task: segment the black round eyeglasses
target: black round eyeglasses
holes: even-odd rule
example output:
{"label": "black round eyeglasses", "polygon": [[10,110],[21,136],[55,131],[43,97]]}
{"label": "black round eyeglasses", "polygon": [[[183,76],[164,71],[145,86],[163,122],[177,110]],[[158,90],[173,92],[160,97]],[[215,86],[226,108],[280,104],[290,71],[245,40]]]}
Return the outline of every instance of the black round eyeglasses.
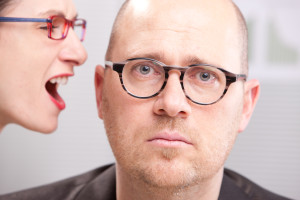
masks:
{"label": "black round eyeglasses", "polygon": [[145,99],[157,96],[165,87],[169,76],[168,72],[171,70],[177,70],[181,72],[180,79],[181,86],[184,92],[186,97],[194,103],[202,105],[209,105],[217,102],[224,97],[230,85],[231,84],[237,81],[246,80],[246,74],[235,74],[214,66],[206,64],[195,64],[184,67],[178,66],[168,66],[161,62],[150,58],[133,58],[122,62],[118,62],[114,63],[110,61],[105,61],[105,66],[111,68],[119,74],[120,81],[124,90],[130,95],[136,98]]}

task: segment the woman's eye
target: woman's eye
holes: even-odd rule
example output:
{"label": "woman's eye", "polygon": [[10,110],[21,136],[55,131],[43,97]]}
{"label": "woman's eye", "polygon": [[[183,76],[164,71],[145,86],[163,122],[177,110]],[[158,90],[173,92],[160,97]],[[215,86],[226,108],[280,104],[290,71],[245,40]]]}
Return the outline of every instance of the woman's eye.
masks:
{"label": "woman's eye", "polygon": [[44,30],[48,30],[48,27],[46,26],[41,26],[40,29]]}

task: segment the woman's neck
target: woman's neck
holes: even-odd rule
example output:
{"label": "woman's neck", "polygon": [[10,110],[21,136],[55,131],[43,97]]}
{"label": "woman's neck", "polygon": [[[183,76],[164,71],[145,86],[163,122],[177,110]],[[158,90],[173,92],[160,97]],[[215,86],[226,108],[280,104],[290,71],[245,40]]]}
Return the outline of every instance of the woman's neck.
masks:
{"label": "woman's neck", "polygon": [[2,123],[1,118],[0,121],[0,135],[5,125]]}

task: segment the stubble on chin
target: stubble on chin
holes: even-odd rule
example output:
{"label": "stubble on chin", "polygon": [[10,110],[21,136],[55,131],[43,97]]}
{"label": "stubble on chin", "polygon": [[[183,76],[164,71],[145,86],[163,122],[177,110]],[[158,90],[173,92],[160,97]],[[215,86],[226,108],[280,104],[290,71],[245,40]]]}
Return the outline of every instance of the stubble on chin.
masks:
{"label": "stubble on chin", "polygon": [[[110,110],[109,102],[105,102],[104,106],[106,106],[104,122],[108,138],[117,162],[122,171],[128,175],[134,180],[138,180],[146,184],[150,187],[161,187],[170,188],[175,186],[181,187],[187,184],[186,182],[190,182],[190,176],[195,176],[195,174],[191,173],[193,170],[190,165],[191,163],[182,164],[180,159],[176,160],[184,153],[182,150],[174,148],[165,148],[149,149],[144,147],[143,139],[149,137],[149,136],[166,129],[179,131],[185,134],[186,130],[183,130],[182,120],[165,117],[159,117],[151,126],[138,128],[134,133],[130,126],[122,127],[119,125],[120,119],[114,116],[114,111]],[[180,167],[176,164],[181,164]]]}
{"label": "stubble on chin", "polygon": [[[136,180],[145,184],[152,188],[163,188],[171,190],[176,190],[187,187],[208,179],[218,172],[223,165],[233,143],[232,138],[227,138],[227,141],[217,137],[211,139],[215,139],[215,144],[209,144],[204,140],[209,138],[203,137],[203,134],[212,134],[205,126],[200,130],[195,128],[189,127],[183,119],[164,116],[158,116],[150,123],[150,126],[144,127],[137,122],[124,123],[124,119],[120,117],[120,111],[116,109],[111,109],[109,100],[103,98],[104,118],[104,122],[108,138],[118,164],[124,173],[126,173],[132,180]],[[195,142],[195,151],[190,158],[186,159],[184,151],[180,149],[166,148],[149,149],[145,148],[143,139],[147,138],[153,134],[166,129],[177,131],[183,134]],[[235,130],[228,128],[233,132]]]}
{"label": "stubble on chin", "polygon": [[170,161],[176,158],[179,154],[180,153],[179,150],[171,148],[172,149],[162,149],[161,151],[161,155],[162,159],[164,159],[168,161]]}
{"label": "stubble on chin", "polygon": [[[133,147],[133,150],[128,156],[132,157],[128,160],[134,160],[134,162],[126,162],[122,159],[120,164],[123,164],[128,169],[129,173],[135,180],[139,180],[152,188],[164,188],[169,190],[181,188],[194,184],[199,178],[196,170],[199,168],[198,163],[187,157],[186,154],[185,149],[175,148],[152,148],[154,149],[144,148],[142,145]],[[151,127],[140,128],[137,135],[148,136],[166,130],[172,130],[186,134],[185,136],[190,138],[190,135],[195,135],[195,130],[187,129],[183,119],[173,118],[163,116],[156,119]]]}

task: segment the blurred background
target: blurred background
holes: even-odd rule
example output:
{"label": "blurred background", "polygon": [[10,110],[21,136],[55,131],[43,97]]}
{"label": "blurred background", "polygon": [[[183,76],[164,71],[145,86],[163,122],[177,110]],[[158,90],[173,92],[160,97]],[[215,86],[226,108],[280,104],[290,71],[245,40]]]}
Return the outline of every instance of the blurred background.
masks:
{"label": "blurred background", "polygon": [[[294,199],[300,199],[300,67],[300,0],[235,0],[236,4],[240,7],[246,18],[249,28],[250,78],[258,78],[261,83],[261,95],[256,109],[247,130],[239,136],[236,144],[225,166],[244,175],[267,189]],[[79,12],[79,17],[85,18],[88,22],[86,39],[84,44],[90,56],[84,66],[75,69],[76,76],[69,80],[69,84],[60,88],[60,93],[67,103],[67,109],[60,114],[58,130],[51,135],[44,135],[24,129],[16,125],[8,125],[0,135],[0,194],[28,188],[52,182],[88,171],[101,165],[114,162],[114,158],[107,141],[102,121],[97,116],[93,82],[95,65],[104,63],[104,57],[108,42],[110,32],[114,18],[123,0],[98,1],[94,0],[85,1],[80,0],[74,0]]]}

